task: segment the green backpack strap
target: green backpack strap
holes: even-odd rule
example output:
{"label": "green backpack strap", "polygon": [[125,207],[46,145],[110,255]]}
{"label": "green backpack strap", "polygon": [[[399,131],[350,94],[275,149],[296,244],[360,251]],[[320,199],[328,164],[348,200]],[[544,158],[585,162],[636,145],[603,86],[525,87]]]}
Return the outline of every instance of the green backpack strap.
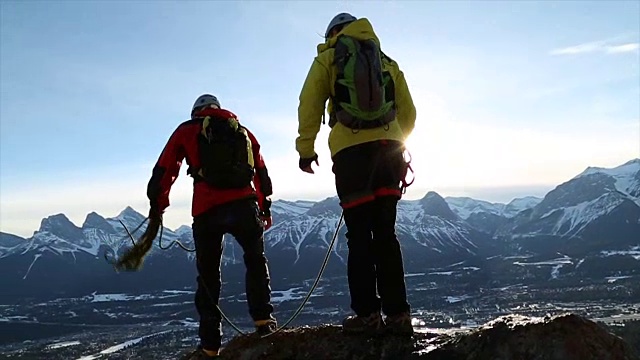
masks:
{"label": "green backpack strap", "polygon": [[247,155],[246,156],[246,160],[249,165],[252,169],[255,168],[255,160],[253,154],[253,148],[250,137],[249,136],[247,132],[246,128],[241,125],[239,125],[238,132],[243,135],[244,139],[246,143],[246,149],[243,149],[242,153]]}
{"label": "green backpack strap", "polygon": [[337,121],[352,129],[368,129],[383,126],[394,120],[396,115],[395,104],[395,92],[393,81],[389,73],[383,69],[382,53],[377,43],[373,39],[359,40],[346,35],[340,35],[336,41],[334,60],[337,72],[336,81],[334,85],[335,91],[335,96],[333,100],[334,111],[333,116],[333,124]]}

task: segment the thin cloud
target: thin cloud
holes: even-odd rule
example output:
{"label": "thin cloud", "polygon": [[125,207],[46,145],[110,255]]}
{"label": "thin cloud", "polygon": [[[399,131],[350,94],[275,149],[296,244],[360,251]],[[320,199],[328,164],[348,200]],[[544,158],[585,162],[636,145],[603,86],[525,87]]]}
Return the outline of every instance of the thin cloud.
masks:
{"label": "thin cloud", "polygon": [[639,50],[640,48],[640,43],[630,43],[626,44],[614,46],[611,46],[607,48],[607,52],[613,54],[620,53],[635,52]]}
{"label": "thin cloud", "polygon": [[550,52],[551,55],[573,55],[593,53],[621,54],[623,53],[636,52],[640,47],[640,43],[628,42],[630,43],[615,43],[609,40],[597,41],[576,45],[563,48],[555,49]]}

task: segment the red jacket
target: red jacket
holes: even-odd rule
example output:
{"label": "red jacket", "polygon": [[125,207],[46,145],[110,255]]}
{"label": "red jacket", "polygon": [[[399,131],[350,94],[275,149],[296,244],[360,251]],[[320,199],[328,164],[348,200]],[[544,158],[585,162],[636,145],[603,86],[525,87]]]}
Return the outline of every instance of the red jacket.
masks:
{"label": "red jacket", "polygon": [[[147,188],[147,195],[152,205],[156,204],[161,214],[169,205],[169,195],[171,187],[177,178],[184,158],[190,169],[199,169],[200,165],[197,137],[202,128],[202,118],[196,118],[180,124],[170,137],[153,169],[153,173]],[[270,201],[266,198],[272,194],[272,186],[264,160],[260,152],[260,145],[255,137],[249,130],[245,128],[252,144],[255,169],[253,184],[241,189],[217,189],[202,181],[194,181],[194,189],[192,201],[192,216],[196,216],[215,206],[234,200],[243,198],[256,197],[261,211],[269,211]],[[237,117],[229,110],[208,108],[200,112],[198,116],[204,116],[217,114],[226,117]],[[191,173],[198,173],[196,170]]]}

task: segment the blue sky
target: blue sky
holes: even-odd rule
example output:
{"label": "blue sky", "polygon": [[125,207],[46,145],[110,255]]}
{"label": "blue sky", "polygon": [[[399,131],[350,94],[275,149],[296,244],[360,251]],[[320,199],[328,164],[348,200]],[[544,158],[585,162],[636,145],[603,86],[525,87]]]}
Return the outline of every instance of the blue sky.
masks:
{"label": "blue sky", "polygon": [[[417,178],[406,198],[416,199],[433,189],[445,196],[469,196],[503,203],[516,196],[541,195],[590,166],[615,166],[640,156],[640,4],[636,1],[537,1],[446,2],[424,1],[319,1],[287,2],[265,1],[126,1],[2,1],[0,27],[0,230],[26,236],[38,228],[41,218],[63,212],[80,226],[90,210],[112,217],[129,204],[142,212],[147,212],[146,185],[154,163],[173,129],[188,117],[191,104],[201,93],[213,93],[257,135],[274,182],[276,199],[321,199],[335,194],[326,140],[329,128],[323,127],[316,143],[321,165],[314,176],[298,171],[296,147],[298,94],[327,24],[336,13],[344,11],[370,19],[386,53],[399,62],[411,89],[418,113],[416,129],[409,142]],[[191,182],[183,167],[165,217],[169,227],[190,223]]]}

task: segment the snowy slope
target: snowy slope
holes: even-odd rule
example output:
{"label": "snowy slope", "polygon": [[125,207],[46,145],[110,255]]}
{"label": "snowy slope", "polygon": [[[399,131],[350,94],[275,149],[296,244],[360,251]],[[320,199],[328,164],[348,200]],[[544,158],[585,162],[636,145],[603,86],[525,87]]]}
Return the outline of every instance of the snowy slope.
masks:
{"label": "snowy slope", "polygon": [[445,197],[446,201],[454,212],[463,219],[467,219],[470,216],[475,213],[485,212],[493,214],[500,215],[504,209],[505,204],[497,203],[492,203],[487,201],[474,199],[467,197]]}
{"label": "snowy slope", "polygon": [[14,251],[20,246],[26,244],[26,242],[24,238],[12,234],[0,232],[0,258],[6,256]]}
{"label": "snowy slope", "polygon": [[309,201],[302,201],[300,200],[295,202],[283,200],[279,200],[272,203],[271,212],[274,214],[294,216],[297,215],[301,215],[307,212],[310,208],[314,206],[315,202]]}
{"label": "snowy slope", "polygon": [[575,179],[585,177],[587,178],[594,175],[605,175],[613,179],[615,188],[617,190],[640,205],[640,159],[634,159],[622,165],[611,169],[595,167],[589,167],[582,173],[575,177]]}
{"label": "snowy slope", "polygon": [[397,219],[397,231],[400,237],[411,238],[425,248],[442,253],[446,253],[448,249],[475,254],[478,247],[473,241],[470,227],[462,221],[454,219],[429,214],[429,210],[425,211],[423,204],[421,200],[403,202],[399,207],[400,213]]}
{"label": "snowy slope", "polygon": [[[301,255],[305,248],[314,247],[318,247],[324,249],[328,248],[329,244],[338,224],[340,214],[335,214],[322,217],[303,215],[291,219],[278,222],[265,234],[265,242],[269,248],[276,248],[282,251],[293,251],[295,255],[292,260],[295,265],[300,259]],[[337,252],[336,248],[334,248],[333,252]]]}
{"label": "snowy slope", "polygon": [[570,236],[577,234],[593,221],[602,216],[608,215],[617,207],[621,205],[626,199],[612,192],[607,192],[595,199],[582,202],[576,205],[562,208],[556,208],[542,215],[540,219],[553,218],[555,223],[550,232],[555,235]]}
{"label": "snowy slope", "polygon": [[[413,201],[402,201],[399,206],[397,218],[397,233],[404,246],[403,251],[415,252],[416,258],[423,257],[433,265],[463,261],[490,253],[494,247],[489,242],[489,237],[475,229],[453,212],[445,200],[438,194],[434,192],[429,192],[422,199]],[[414,262],[420,264],[417,260],[410,257],[408,263]]]}
{"label": "snowy slope", "polygon": [[182,238],[187,237],[192,237],[192,229],[190,226],[184,225],[182,225],[176,229],[175,232],[176,234]]}
{"label": "snowy slope", "polygon": [[526,196],[528,197],[516,198],[507,204],[506,204],[501,214],[506,217],[511,218],[515,216],[519,213],[523,211],[534,207],[540,203],[543,199],[538,197],[530,196]]}
{"label": "snowy slope", "polygon": [[507,204],[499,203],[494,203],[482,200],[479,200],[467,197],[446,197],[445,199],[454,212],[463,219],[468,219],[471,215],[481,213],[487,213],[508,218],[513,217],[523,210],[526,210],[535,206],[543,200],[537,197],[529,196],[528,197],[516,198]]}

